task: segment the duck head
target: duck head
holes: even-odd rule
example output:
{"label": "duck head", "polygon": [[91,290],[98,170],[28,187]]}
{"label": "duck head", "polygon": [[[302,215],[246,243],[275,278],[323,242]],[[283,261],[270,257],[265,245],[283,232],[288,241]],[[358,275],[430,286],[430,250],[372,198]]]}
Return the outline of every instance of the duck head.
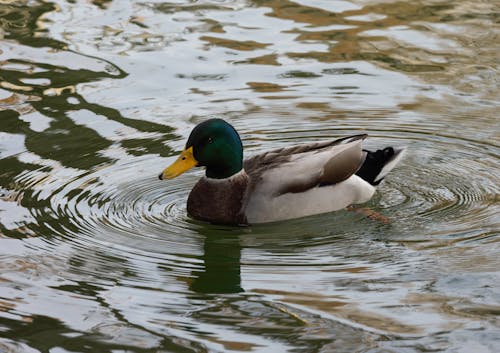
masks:
{"label": "duck head", "polygon": [[161,180],[174,178],[194,167],[206,167],[206,175],[208,178],[219,179],[227,178],[241,171],[243,167],[243,149],[240,137],[234,128],[228,123],[221,119],[210,119],[199,124],[193,129],[183,150],[177,160],[163,171],[159,176]]}

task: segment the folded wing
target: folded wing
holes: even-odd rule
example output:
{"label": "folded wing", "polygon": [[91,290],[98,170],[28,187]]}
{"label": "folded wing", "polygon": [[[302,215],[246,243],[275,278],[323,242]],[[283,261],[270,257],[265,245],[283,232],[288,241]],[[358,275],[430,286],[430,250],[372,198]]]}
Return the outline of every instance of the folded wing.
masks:
{"label": "folded wing", "polygon": [[368,135],[357,135],[333,141],[316,143],[273,150],[263,154],[255,156],[245,161],[244,167],[251,180],[251,184],[255,185],[256,192],[277,196],[289,193],[297,193],[304,192],[312,188],[339,183],[347,179],[355,173],[362,165],[366,155],[362,148],[362,142]]}

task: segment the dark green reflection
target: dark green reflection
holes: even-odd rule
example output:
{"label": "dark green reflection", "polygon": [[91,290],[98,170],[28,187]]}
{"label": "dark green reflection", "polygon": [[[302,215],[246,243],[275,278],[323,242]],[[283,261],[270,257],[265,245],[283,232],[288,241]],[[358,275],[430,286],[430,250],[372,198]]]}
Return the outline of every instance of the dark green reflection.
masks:
{"label": "dark green reflection", "polygon": [[233,234],[220,234],[224,232],[203,231],[206,236],[204,242],[204,253],[202,257],[205,266],[204,271],[193,272],[194,279],[189,288],[198,293],[235,293],[242,292],[240,271],[241,251],[240,236]]}
{"label": "dark green reflection", "polygon": [[34,47],[50,47],[60,49],[64,48],[65,44],[61,42],[45,36],[43,34],[47,30],[38,26],[38,22],[43,14],[53,11],[57,8],[52,2],[29,2],[23,3],[21,0],[19,3],[13,2],[0,3],[0,26],[5,34],[5,39],[14,39],[20,43]]}
{"label": "dark green reflection", "polygon": [[[109,79],[122,79],[128,74],[112,63],[105,60],[84,55],[67,50],[64,43],[43,37],[40,33],[45,31],[42,17],[44,13],[54,11],[56,7],[51,3],[41,3],[35,2],[27,4],[0,4],[1,28],[6,34],[6,38],[14,40],[20,44],[35,47],[49,47],[55,50],[53,55],[67,55],[67,59],[73,61],[82,58],[82,67],[74,68],[42,62],[37,62],[23,56],[23,50],[11,49],[8,59],[4,61],[0,67],[0,78],[5,84],[3,88],[11,92],[12,96],[3,105],[23,105],[22,114],[32,112],[28,107],[51,119],[49,127],[42,131],[32,131],[28,124],[20,119],[20,113],[11,110],[1,116],[0,131],[25,134],[25,143],[28,150],[46,159],[56,160],[65,166],[87,170],[103,163],[113,162],[109,156],[105,157],[102,152],[115,142],[100,135],[99,129],[76,122],[71,118],[71,112],[86,110],[85,114],[102,116],[111,121],[117,122],[145,133],[157,133],[158,137],[148,138],[122,136],[119,143],[129,154],[140,155],[153,153],[163,155],[170,155],[171,151],[166,146],[165,142],[173,138],[170,127],[146,121],[123,117],[118,110],[88,102],[76,90],[77,85]],[[84,63],[90,59],[95,62],[99,70],[86,68]],[[45,84],[29,83],[25,82],[45,82]]]}
{"label": "dark green reflection", "polygon": [[[0,316],[0,338],[8,339],[14,342],[21,342],[28,346],[41,352],[49,352],[56,348],[71,352],[94,353],[110,353],[120,351],[143,353],[155,353],[159,351],[173,351],[183,353],[200,352],[200,345],[180,338],[161,336],[139,326],[125,322],[116,322],[112,319],[107,323],[103,323],[102,328],[116,326],[114,331],[118,338],[110,337],[109,332],[99,333],[99,326],[88,332],[84,332],[73,329],[56,319],[47,316],[35,315],[23,321],[9,319]],[[151,347],[143,348],[142,339],[152,340],[153,335],[158,343]],[[126,342],[120,343],[120,335],[127,337]]]}
{"label": "dark green reflection", "polygon": [[[37,181],[51,175],[60,166],[74,168],[73,177],[90,173],[112,164],[124,154],[139,156],[152,154],[166,156],[173,154],[166,143],[175,137],[171,127],[142,120],[125,117],[116,109],[87,101],[77,90],[80,84],[125,78],[128,74],[116,65],[103,59],[67,50],[65,43],[45,37],[45,27],[50,26],[44,20],[44,14],[56,10],[56,6],[50,2],[23,1],[0,4],[0,32],[5,34],[5,38],[10,40],[9,45],[1,48],[4,58],[0,66],[0,81],[2,85],[3,96],[0,100],[0,133],[12,134],[19,146],[25,146],[26,151],[14,150],[14,156],[8,150],[0,161],[0,196],[16,202],[31,213],[36,221],[20,222],[19,228],[7,229],[4,224],[0,224],[0,234],[12,238],[23,238],[34,235],[49,238],[56,234],[79,233],[79,227],[62,208],[55,213],[51,205],[51,195],[40,197],[40,187],[36,188]],[[68,192],[67,201],[92,191],[77,188]],[[132,136],[112,129],[117,123],[135,130]],[[104,134],[105,126],[115,133],[114,137]],[[24,152],[29,153],[28,163],[22,157]],[[116,159],[113,154],[114,150],[120,150]],[[108,2],[100,1],[103,6]]]}

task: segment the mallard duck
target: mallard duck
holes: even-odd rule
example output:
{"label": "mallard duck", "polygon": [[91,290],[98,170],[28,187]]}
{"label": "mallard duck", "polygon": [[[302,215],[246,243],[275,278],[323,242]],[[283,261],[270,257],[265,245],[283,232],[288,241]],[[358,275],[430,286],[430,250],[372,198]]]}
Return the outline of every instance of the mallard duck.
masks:
{"label": "mallard duck", "polygon": [[200,179],[190,192],[187,202],[187,213],[195,219],[221,224],[242,225],[279,221],[339,210],[353,204],[364,203],[372,197],[378,185],[388,173],[401,159],[404,149],[389,147],[373,152],[362,149],[362,143],[368,135],[363,134],[346,137],[331,141],[317,142],[276,149],[243,160],[243,148],[241,140],[235,128],[222,119],[210,119],[199,124],[193,129],[182,152],[176,161],[164,170],[158,177],[163,180],[175,178],[193,167],[206,167],[205,176]]}

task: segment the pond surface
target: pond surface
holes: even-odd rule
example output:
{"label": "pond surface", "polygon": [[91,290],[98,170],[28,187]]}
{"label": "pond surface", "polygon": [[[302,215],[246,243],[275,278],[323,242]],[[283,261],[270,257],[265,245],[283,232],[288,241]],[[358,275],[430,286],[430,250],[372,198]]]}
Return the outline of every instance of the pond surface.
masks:
{"label": "pond surface", "polygon": [[[210,1],[0,0],[0,348],[0,352],[319,352],[496,352],[500,343],[500,179],[499,76],[500,50],[499,7],[495,1],[446,1],[216,0]],[[281,146],[360,133],[369,133],[368,147],[408,146],[406,158],[389,176],[366,206],[390,219],[389,225],[346,211],[265,225],[241,228],[210,225],[187,218],[185,202],[190,189],[203,172],[195,170],[167,183],[157,180],[158,173],[176,157],[193,126],[209,117],[223,117],[240,131],[247,155]]]}

